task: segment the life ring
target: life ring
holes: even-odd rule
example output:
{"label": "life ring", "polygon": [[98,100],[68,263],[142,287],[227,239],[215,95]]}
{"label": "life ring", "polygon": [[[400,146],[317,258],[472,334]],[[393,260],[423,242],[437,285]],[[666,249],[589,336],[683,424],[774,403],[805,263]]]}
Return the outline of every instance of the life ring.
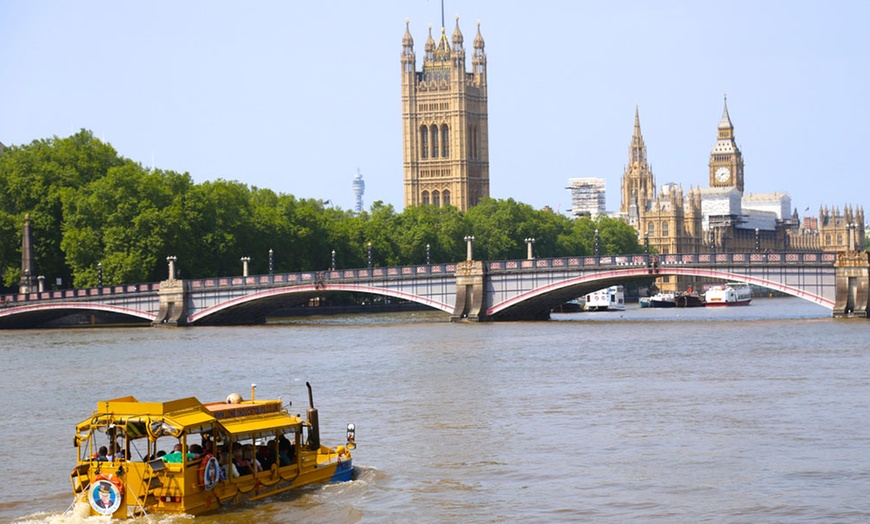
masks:
{"label": "life ring", "polygon": [[124,495],[124,486],[122,482],[117,475],[109,473],[111,474],[99,474],[95,476],[91,484],[96,484],[100,481],[108,481],[112,483],[119,491],[120,495]]}
{"label": "life ring", "polygon": [[94,478],[87,493],[87,499],[90,506],[93,510],[100,515],[107,516],[112,515],[121,508],[124,501],[123,491],[124,492],[123,484],[117,476],[113,474],[98,474]]}
{"label": "life ring", "polygon": [[200,464],[199,479],[199,483],[207,492],[216,486],[220,479],[220,465],[216,457],[210,454],[206,454],[203,458]]}

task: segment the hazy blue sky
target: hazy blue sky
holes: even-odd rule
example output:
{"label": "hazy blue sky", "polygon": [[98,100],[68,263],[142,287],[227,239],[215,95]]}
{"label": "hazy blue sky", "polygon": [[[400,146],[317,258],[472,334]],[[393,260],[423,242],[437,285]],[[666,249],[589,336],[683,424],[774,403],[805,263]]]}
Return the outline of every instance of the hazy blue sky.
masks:
{"label": "hazy blue sky", "polygon": [[[450,35],[458,13],[469,59],[479,19],[488,59],[491,196],[569,210],[568,177],[605,177],[608,209],[618,210],[620,178],[627,160],[636,103],[657,185],[675,181],[684,187],[708,187],[708,163],[726,91],[737,142],[744,154],[747,193],[786,191],[803,217],[806,206],[814,216],[820,206],[866,205],[869,195],[868,161],[870,1],[568,1],[510,2],[490,0],[446,1],[446,27]],[[430,0],[326,1],[296,2],[1,0],[0,5],[0,143],[19,144],[89,129],[121,154],[144,165],[190,173],[196,183],[221,177],[302,197],[328,200],[345,209],[353,207],[352,178],[359,167],[366,182],[365,207],[378,199],[403,209],[400,66],[401,41],[408,18],[420,69],[429,24],[437,37],[441,24],[441,2]]]}

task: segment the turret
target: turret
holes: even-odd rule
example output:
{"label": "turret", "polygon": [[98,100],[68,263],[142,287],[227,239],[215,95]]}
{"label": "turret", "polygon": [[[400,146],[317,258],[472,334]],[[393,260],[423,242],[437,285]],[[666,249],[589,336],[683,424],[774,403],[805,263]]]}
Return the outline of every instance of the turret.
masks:
{"label": "turret", "polygon": [[485,94],[486,78],[486,56],[484,51],[485,43],[480,31],[480,23],[478,20],[477,25],[477,33],[475,37],[473,45],[474,49],[473,53],[472,64],[473,72],[475,83],[483,89]]}

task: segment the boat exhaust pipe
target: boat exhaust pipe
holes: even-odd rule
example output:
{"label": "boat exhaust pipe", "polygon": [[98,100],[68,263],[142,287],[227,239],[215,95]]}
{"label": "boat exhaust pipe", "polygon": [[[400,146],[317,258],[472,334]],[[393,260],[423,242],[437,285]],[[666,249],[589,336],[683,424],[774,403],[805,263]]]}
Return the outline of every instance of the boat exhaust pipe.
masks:
{"label": "boat exhaust pipe", "polygon": [[308,389],[309,401],[310,407],[307,412],[308,421],[310,425],[309,432],[309,449],[316,450],[320,448],[320,439],[318,413],[317,410],[314,406],[312,388],[309,382],[305,382]]}

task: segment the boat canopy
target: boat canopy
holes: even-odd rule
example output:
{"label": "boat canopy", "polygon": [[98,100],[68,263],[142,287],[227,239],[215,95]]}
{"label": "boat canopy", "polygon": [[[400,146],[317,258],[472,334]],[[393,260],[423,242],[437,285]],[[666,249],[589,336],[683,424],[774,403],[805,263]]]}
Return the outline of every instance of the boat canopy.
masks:
{"label": "boat canopy", "polygon": [[179,436],[183,433],[191,433],[210,430],[214,426],[220,426],[228,433],[236,435],[270,432],[292,429],[299,432],[305,423],[302,419],[283,410],[280,401],[251,401],[234,404],[215,403],[203,404],[193,397],[164,402],[140,402],[131,396],[99,402],[96,410],[91,417],[78,424],[77,429],[81,434],[96,426],[125,427],[132,438],[148,435],[155,438],[164,435]]}
{"label": "boat canopy", "polygon": [[283,413],[267,415],[253,419],[238,419],[225,421],[221,421],[221,425],[229,433],[234,435],[260,433],[272,432],[280,430],[286,430],[290,428],[294,428],[299,431],[303,423],[298,417],[288,415]]}

